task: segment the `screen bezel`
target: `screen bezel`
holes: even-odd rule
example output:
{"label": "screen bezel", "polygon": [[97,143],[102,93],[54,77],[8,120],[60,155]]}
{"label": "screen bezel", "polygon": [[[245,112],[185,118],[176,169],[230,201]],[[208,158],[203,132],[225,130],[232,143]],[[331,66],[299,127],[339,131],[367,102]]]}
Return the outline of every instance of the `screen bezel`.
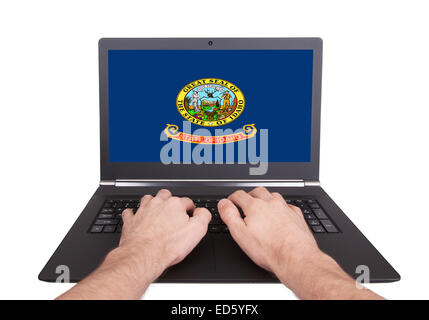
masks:
{"label": "screen bezel", "polygon": [[[99,42],[100,131],[101,180],[132,179],[237,179],[264,180],[294,180],[298,179],[311,180],[319,180],[320,121],[321,99],[322,43],[321,38],[101,38]],[[109,114],[108,69],[108,50],[289,50],[294,50],[313,50],[312,118],[311,123],[311,145],[310,162],[270,162],[268,172],[264,175],[249,175],[249,168],[255,166],[248,164],[196,165],[196,164],[165,165],[161,163],[145,162],[109,162]]]}

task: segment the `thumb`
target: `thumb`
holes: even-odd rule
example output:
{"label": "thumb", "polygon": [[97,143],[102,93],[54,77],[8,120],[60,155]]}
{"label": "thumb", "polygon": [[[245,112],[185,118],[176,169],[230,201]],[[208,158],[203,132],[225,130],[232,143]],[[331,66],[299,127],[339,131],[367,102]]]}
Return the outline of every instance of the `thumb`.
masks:
{"label": "thumb", "polygon": [[233,202],[228,199],[222,199],[218,204],[218,210],[222,219],[228,227],[232,237],[242,250],[257,264],[262,266],[258,261],[258,246],[254,238],[247,228],[246,222],[241,216],[238,209]]}
{"label": "thumb", "polygon": [[239,212],[237,207],[235,206],[233,202],[228,199],[221,199],[218,204],[218,210],[222,220],[223,220],[228,227],[232,235],[239,237],[244,233],[246,229],[246,225]]}
{"label": "thumb", "polygon": [[188,228],[184,231],[186,234],[184,245],[185,246],[184,251],[184,256],[190,253],[193,249],[201,240],[207,233],[208,225],[211,219],[211,215],[209,211],[205,208],[196,208],[193,212],[193,216],[189,220]]}
{"label": "thumb", "polygon": [[205,208],[197,208],[193,211],[193,215],[190,219],[191,224],[201,228],[201,232],[205,233],[207,230],[208,225],[212,217],[211,213]]}

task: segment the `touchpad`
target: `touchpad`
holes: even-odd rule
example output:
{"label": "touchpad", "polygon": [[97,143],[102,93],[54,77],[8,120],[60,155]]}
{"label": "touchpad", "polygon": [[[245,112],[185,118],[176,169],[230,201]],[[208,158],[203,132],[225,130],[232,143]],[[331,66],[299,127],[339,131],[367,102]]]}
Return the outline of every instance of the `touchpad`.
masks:
{"label": "touchpad", "polygon": [[217,234],[214,242],[216,262],[216,271],[217,277],[225,281],[238,282],[254,282],[252,281],[271,282],[276,281],[277,278],[265,270],[256,265],[241,249],[229,234]]}
{"label": "touchpad", "polygon": [[215,261],[214,252],[213,237],[208,233],[184,260],[178,264],[167,269],[158,280],[171,281],[176,281],[183,282],[188,280],[196,282],[213,279],[215,272]]}

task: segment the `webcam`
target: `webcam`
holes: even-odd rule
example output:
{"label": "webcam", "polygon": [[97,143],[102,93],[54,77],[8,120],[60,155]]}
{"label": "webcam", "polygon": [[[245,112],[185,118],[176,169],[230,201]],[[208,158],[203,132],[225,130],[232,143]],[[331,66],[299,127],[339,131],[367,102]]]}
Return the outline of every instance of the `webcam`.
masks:
{"label": "webcam", "polygon": [[211,46],[213,45],[213,41],[209,40],[211,41],[208,41],[208,45]]}

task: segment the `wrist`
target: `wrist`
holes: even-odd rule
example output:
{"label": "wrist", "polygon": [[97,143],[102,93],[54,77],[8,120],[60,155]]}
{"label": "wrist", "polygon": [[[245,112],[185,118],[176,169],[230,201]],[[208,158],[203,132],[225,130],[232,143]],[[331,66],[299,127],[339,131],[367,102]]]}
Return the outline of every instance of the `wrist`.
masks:
{"label": "wrist", "polygon": [[335,261],[335,260],[317,248],[310,248],[306,250],[301,250],[294,252],[290,252],[281,260],[285,263],[278,268],[276,274],[283,283],[297,295],[300,299],[327,299],[331,297],[335,297],[335,292],[338,292],[339,288],[343,289],[346,288],[351,290],[355,288],[352,280],[341,268]]}
{"label": "wrist", "polygon": [[323,263],[327,263],[326,258],[330,258],[318,248],[289,248],[280,252],[278,259],[273,271],[276,275],[284,284],[290,288],[295,286],[295,283],[299,282],[303,275],[309,272],[315,266],[320,265],[324,261]]}
{"label": "wrist", "polygon": [[104,263],[110,267],[119,269],[139,282],[146,282],[149,284],[156,280],[161,274],[165,268],[159,259],[151,255],[152,250],[143,250],[140,248],[136,248],[132,246],[119,246],[110,252],[107,256]]}

